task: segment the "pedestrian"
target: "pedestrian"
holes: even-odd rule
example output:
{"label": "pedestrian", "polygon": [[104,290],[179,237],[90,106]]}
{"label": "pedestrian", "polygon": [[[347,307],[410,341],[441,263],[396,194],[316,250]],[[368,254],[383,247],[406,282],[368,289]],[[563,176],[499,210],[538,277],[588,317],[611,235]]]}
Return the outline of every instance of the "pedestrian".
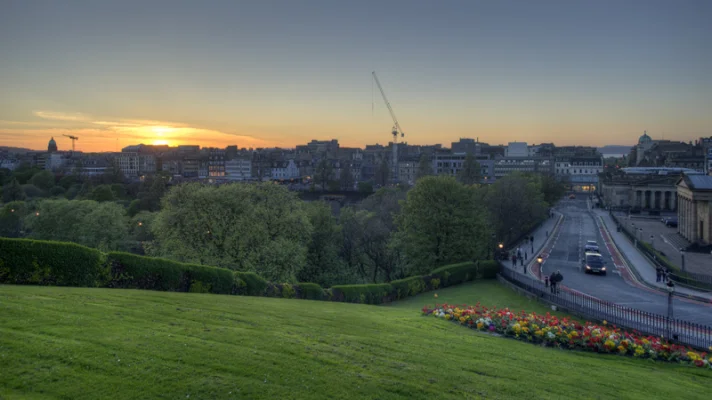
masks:
{"label": "pedestrian", "polygon": [[662,278],[662,269],[661,267],[657,267],[656,270],[656,282],[661,282]]}
{"label": "pedestrian", "polygon": [[560,270],[557,270],[555,274],[556,288],[556,292],[558,295],[559,291],[559,285],[563,280],[563,276],[560,272]]}
{"label": "pedestrian", "polygon": [[516,264],[517,259],[516,254],[512,254],[512,257],[511,258],[513,267],[517,265]]}
{"label": "pedestrian", "polygon": [[556,283],[555,276],[555,272],[552,272],[552,273],[549,278],[550,287],[550,291],[552,294],[555,293],[556,289]]}
{"label": "pedestrian", "polygon": [[547,275],[545,275],[544,278],[545,287],[549,288],[549,276]]}
{"label": "pedestrian", "polygon": [[524,255],[524,260],[527,260],[528,256],[528,254],[525,250]]}
{"label": "pedestrian", "polygon": [[525,260],[521,257],[517,258],[520,260],[520,265],[523,266],[524,264],[523,260],[524,261]]}

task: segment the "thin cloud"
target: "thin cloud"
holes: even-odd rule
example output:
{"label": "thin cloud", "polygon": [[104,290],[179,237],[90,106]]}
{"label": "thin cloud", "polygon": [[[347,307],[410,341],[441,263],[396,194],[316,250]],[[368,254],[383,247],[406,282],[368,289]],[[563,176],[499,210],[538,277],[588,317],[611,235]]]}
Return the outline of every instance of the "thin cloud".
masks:
{"label": "thin cloud", "polygon": [[80,113],[70,113],[47,111],[34,111],[33,114],[38,117],[45,119],[56,120],[61,121],[84,122],[90,122],[91,118],[87,115]]}

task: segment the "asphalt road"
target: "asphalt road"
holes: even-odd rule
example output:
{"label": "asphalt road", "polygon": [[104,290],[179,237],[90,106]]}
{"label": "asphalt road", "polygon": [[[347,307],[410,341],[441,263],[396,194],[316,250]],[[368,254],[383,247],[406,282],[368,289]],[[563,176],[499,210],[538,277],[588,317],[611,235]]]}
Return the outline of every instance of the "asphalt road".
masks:
{"label": "asphalt road", "polygon": [[[654,292],[628,284],[619,274],[604,243],[593,217],[587,210],[586,195],[578,195],[575,200],[564,199],[556,209],[565,216],[557,240],[542,268],[542,273],[548,275],[559,269],[564,278],[563,285],[598,298],[624,306],[662,315],[667,315],[667,294]],[[676,298],[673,301],[674,317],[680,319],[712,327],[712,306],[687,301]],[[608,271],[607,275],[585,274],[582,269],[583,247],[587,240],[597,240]]]}

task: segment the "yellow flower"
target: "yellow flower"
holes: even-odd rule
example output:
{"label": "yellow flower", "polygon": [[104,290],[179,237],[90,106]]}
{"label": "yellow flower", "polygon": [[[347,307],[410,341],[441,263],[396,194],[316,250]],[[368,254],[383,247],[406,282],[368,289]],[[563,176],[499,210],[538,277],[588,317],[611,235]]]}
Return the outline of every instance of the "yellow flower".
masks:
{"label": "yellow flower", "polygon": [[697,353],[693,352],[688,352],[687,354],[689,358],[693,361],[700,359],[700,357]]}
{"label": "yellow flower", "polygon": [[482,322],[478,322],[477,325],[477,329],[483,329],[484,325],[484,323]]}
{"label": "yellow flower", "polygon": [[436,292],[434,295],[434,298],[438,298],[438,294]]}
{"label": "yellow flower", "polygon": [[452,315],[450,314],[446,314],[445,317],[446,320],[448,320],[452,319]]}
{"label": "yellow flower", "polygon": [[544,332],[541,330],[537,330],[536,332],[535,330],[535,335],[538,336],[543,336]]}
{"label": "yellow flower", "polygon": [[461,323],[465,323],[466,319],[465,317],[460,317],[459,320]]}
{"label": "yellow flower", "polygon": [[647,339],[643,339],[642,342],[644,345],[648,345],[650,343]]}
{"label": "yellow flower", "polygon": [[639,347],[635,349],[635,356],[640,356],[644,354],[645,352],[645,350],[643,348]]}
{"label": "yellow flower", "polygon": [[524,327],[523,329],[522,327],[522,331],[526,333],[529,333],[529,329],[528,327]]}
{"label": "yellow flower", "polygon": [[607,321],[605,319],[603,322],[603,325],[607,325]]}
{"label": "yellow flower", "polygon": [[532,327],[533,330],[539,330],[539,326],[537,324],[533,324]]}
{"label": "yellow flower", "polygon": [[617,348],[620,353],[624,353],[626,352],[626,348],[623,346],[618,346],[618,348]]}

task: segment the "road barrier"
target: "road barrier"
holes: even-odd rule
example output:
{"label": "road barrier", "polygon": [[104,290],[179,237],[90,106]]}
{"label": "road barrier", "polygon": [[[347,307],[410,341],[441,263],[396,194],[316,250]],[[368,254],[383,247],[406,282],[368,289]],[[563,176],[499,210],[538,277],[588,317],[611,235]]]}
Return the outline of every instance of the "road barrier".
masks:
{"label": "road barrier", "polygon": [[626,307],[598,299],[576,291],[563,287],[555,294],[541,281],[502,266],[499,275],[502,279],[532,295],[539,299],[595,321],[606,321],[617,326],[637,331],[643,334],[664,337],[680,344],[707,351],[712,344],[712,327],[673,318]]}

